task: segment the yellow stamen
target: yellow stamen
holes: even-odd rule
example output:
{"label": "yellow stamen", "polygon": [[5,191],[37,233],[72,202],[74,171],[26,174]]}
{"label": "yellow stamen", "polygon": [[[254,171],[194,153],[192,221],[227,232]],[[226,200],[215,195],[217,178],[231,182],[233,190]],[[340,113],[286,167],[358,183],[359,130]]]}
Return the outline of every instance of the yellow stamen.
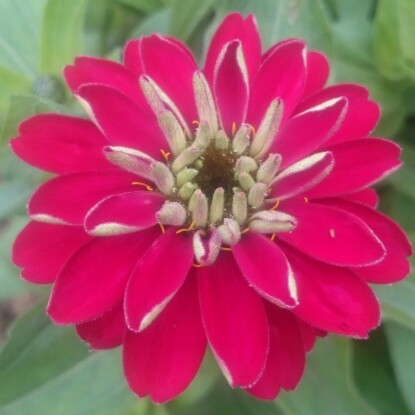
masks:
{"label": "yellow stamen", "polygon": [[133,182],[130,184],[134,185],[138,185],[142,186],[146,188],[146,190],[150,191],[154,191],[154,188],[145,183],[141,182]]}
{"label": "yellow stamen", "polygon": [[236,122],[233,122],[232,125],[232,136],[234,136],[236,132]]}
{"label": "yellow stamen", "polygon": [[309,203],[309,199],[306,197],[303,198],[305,203]]}
{"label": "yellow stamen", "polygon": [[280,202],[279,198],[271,209],[272,210],[276,210],[278,207],[280,203]]}
{"label": "yellow stamen", "polygon": [[247,228],[245,228],[242,232],[243,234],[248,232],[250,230],[248,226]]}
{"label": "yellow stamen", "polygon": [[165,228],[163,224],[159,222],[158,224],[160,227],[163,234],[165,234]]}
{"label": "yellow stamen", "polygon": [[203,266],[201,264],[193,263],[192,266],[196,268],[199,268]]}
{"label": "yellow stamen", "polygon": [[195,222],[192,222],[189,226],[188,228],[182,228],[176,231],[176,234],[179,234],[184,232],[188,232],[192,230],[195,226]]}
{"label": "yellow stamen", "polygon": [[276,237],[276,233],[273,233],[270,238],[271,241],[274,241]]}
{"label": "yellow stamen", "polygon": [[165,159],[167,163],[169,159],[169,156],[172,154],[169,152],[167,152],[162,149],[160,149],[160,151]]}
{"label": "yellow stamen", "polygon": [[221,250],[224,251],[232,251],[232,248],[228,247],[221,247]]}

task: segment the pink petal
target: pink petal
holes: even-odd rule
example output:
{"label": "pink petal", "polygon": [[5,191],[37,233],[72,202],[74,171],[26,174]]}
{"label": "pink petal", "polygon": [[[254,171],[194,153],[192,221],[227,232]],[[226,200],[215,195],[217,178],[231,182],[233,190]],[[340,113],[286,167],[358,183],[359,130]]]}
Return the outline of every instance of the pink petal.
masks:
{"label": "pink petal", "polygon": [[306,63],[304,58],[305,44],[300,41],[294,40],[292,41],[283,43],[272,51],[266,60],[264,60],[254,81],[248,109],[247,122],[257,128],[269,105],[272,100],[278,97],[284,102],[284,118],[287,119],[296,105],[297,105],[303,93],[306,74]]}
{"label": "pink petal", "polygon": [[109,236],[118,234],[135,232],[152,226],[157,223],[156,214],[166,200],[161,194],[156,192],[142,191],[131,192],[112,195],[101,201],[90,210],[85,220],[85,228],[88,233],[99,236]]}
{"label": "pink petal", "polygon": [[348,100],[349,105],[347,114],[341,127],[330,139],[330,144],[334,144],[353,139],[364,137],[370,134],[374,129],[379,119],[380,115],[379,106],[374,102],[368,100],[368,93],[367,89],[361,86],[352,84],[339,84],[321,90],[306,100],[296,109],[296,113],[301,112],[311,107],[318,105],[335,98],[344,97]]}
{"label": "pink petal", "polygon": [[387,140],[375,138],[370,138],[345,142],[326,149],[334,155],[334,167],[329,176],[317,186],[307,192],[306,196],[310,198],[316,198],[342,195],[356,192],[372,185],[376,183],[400,167],[401,163],[398,158],[400,154],[400,150],[399,146],[392,142]]}
{"label": "pink petal", "polygon": [[128,330],[124,341],[123,358],[125,375],[131,389],[140,397],[148,396],[156,403],[163,403],[176,397],[187,387],[198,371],[203,358],[206,346],[206,339],[201,322],[196,285],[195,275],[190,275],[186,282],[156,320],[145,330],[137,334]]}
{"label": "pink petal", "polygon": [[306,156],[314,152],[336,132],[344,119],[347,107],[347,102],[344,98],[336,101],[329,102],[327,106],[317,107],[308,111],[297,115],[286,122],[281,129],[268,152],[281,154],[282,158],[282,163],[281,168],[284,168]]}
{"label": "pink petal", "polygon": [[329,152],[322,152],[313,155],[297,162],[279,174],[272,184],[271,192],[269,196],[270,199],[275,198],[282,200],[304,193],[326,179],[330,174],[334,165],[333,155]]}
{"label": "pink petal", "polygon": [[101,316],[116,306],[122,299],[129,276],[145,250],[159,234],[159,229],[155,227],[135,234],[101,238],[95,238],[76,251],[60,271],[53,288],[49,302],[47,311],[50,317],[58,324],[68,324],[84,322]]}
{"label": "pink petal", "polygon": [[380,324],[380,308],[377,300],[370,288],[366,283],[347,269],[331,266],[314,260],[286,247],[285,251],[290,263],[293,267],[298,282],[299,292],[299,305],[292,311],[295,315],[311,325],[328,332],[361,338],[366,338],[369,331]]}
{"label": "pink petal", "polygon": [[328,205],[337,207],[359,217],[367,224],[383,243],[386,250],[386,254],[382,261],[374,265],[366,267],[353,268],[352,271],[367,281],[373,283],[378,283],[382,284],[389,283],[393,283],[399,281],[405,277],[410,273],[410,263],[407,258],[412,254],[412,249],[411,244],[403,230],[393,221],[381,213],[363,205],[339,199],[333,199],[326,202]]}
{"label": "pink petal", "polygon": [[123,64],[137,77],[141,76],[144,72],[142,60],[140,54],[141,43],[141,39],[135,39],[127,42],[124,49],[123,56]]}
{"label": "pink petal", "polygon": [[379,202],[379,198],[375,190],[368,188],[369,189],[365,189],[358,191],[358,192],[343,196],[343,198],[349,200],[363,204],[370,207],[375,208],[378,206]]}
{"label": "pink petal", "polygon": [[102,317],[83,323],[76,325],[76,330],[79,337],[90,345],[94,349],[101,350],[114,348],[122,344],[126,328],[122,302],[121,302],[111,310],[105,313]]}
{"label": "pink petal", "polygon": [[176,234],[176,227],[171,227],[165,233],[155,240],[153,244],[142,257],[131,276],[127,287],[125,301],[126,318],[129,329],[136,331],[142,331],[154,320],[174,296],[184,282],[191,268],[193,260],[192,238],[187,235]]}
{"label": "pink petal", "polygon": [[324,262],[341,266],[357,266],[373,264],[380,261],[385,256],[385,249],[382,243],[368,226],[358,217],[337,208],[315,203],[306,203],[301,200],[291,200],[284,203],[282,209],[297,219],[297,226],[293,231],[279,234],[279,238],[312,257]]}
{"label": "pink petal", "polygon": [[262,235],[251,232],[249,232],[242,237],[239,243],[232,247],[232,251],[237,264],[243,275],[251,286],[261,295],[268,300],[283,307],[294,307],[297,303],[297,295],[294,276],[287,260],[282,250],[268,238]]}
{"label": "pink petal", "polygon": [[[128,41],[124,49],[123,58],[123,63],[137,78],[144,74],[145,72],[141,54],[141,46],[143,38]],[[192,54],[190,50],[184,45],[179,41],[171,37],[163,36],[163,40],[164,39],[174,44],[186,54],[187,54],[192,61],[194,59]]]}
{"label": "pink petal", "polygon": [[106,168],[110,166],[102,154],[102,147],[107,144],[105,138],[92,122],[78,118],[55,114],[42,114],[31,117],[19,125],[19,137],[11,140],[10,145],[15,154],[26,162],[41,169],[54,173],[66,173],[76,171]]}
{"label": "pink petal", "polygon": [[139,178],[122,170],[109,170],[72,173],[53,178],[41,185],[34,193],[28,203],[28,212],[31,217],[43,222],[56,223],[67,223],[77,225],[82,225],[85,217],[88,212],[96,203],[110,195],[130,191],[135,187],[131,184]]}
{"label": "pink petal", "polygon": [[27,281],[38,284],[52,283],[55,279],[59,270],[71,255],[81,246],[91,239],[81,227],[47,224],[31,221],[20,233],[17,237],[14,243],[12,253],[12,259],[13,263],[20,267],[24,268],[21,275]]}
{"label": "pink petal", "polygon": [[162,159],[160,149],[169,149],[168,145],[159,127],[154,114],[149,108],[140,107],[133,102],[129,97],[114,89],[106,86],[98,85],[87,85],[80,88],[77,93],[89,106],[90,115],[97,124],[112,145],[113,144],[134,148],[148,154],[157,159]]}
{"label": "pink petal", "polygon": [[169,38],[158,35],[152,35],[141,40],[141,54],[144,70],[168,96],[177,106],[186,121],[190,125],[193,120],[197,120],[197,113],[194,100],[193,83],[193,75],[197,68],[197,64],[192,56],[186,49],[184,45],[178,46],[178,41],[173,41]]}
{"label": "pink petal", "polygon": [[300,329],[303,342],[304,346],[306,352],[311,351],[314,346],[317,337],[316,330],[311,326],[303,321],[299,319],[297,319],[297,324]]}
{"label": "pink petal", "polygon": [[269,329],[263,302],[260,296],[248,286],[232,256],[226,253],[222,253],[213,265],[198,269],[199,279],[199,291],[202,319],[208,340],[220,367],[231,386],[249,387],[256,382],[264,370],[269,346]]}
{"label": "pink petal", "polygon": [[270,346],[266,366],[264,372],[259,380],[252,388],[248,389],[249,393],[261,399],[275,399],[281,388],[288,390],[292,390],[296,387],[302,376],[305,366],[305,352],[302,335],[301,331],[297,323],[297,319],[290,313],[273,306],[267,306],[270,329]]}
{"label": "pink petal", "polygon": [[67,66],[64,71],[65,78],[72,92],[76,93],[81,86],[88,84],[99,84],[108,86],[121,92],[140,105],[144,98],[138,84],[136,76],[122,65],[113,61],[100,58],[82,56],[76,58],[74,66]]}
{"label": "pink petal", "polygon": [[232,13],[227,15],[218,28],[212,38],[207,54],[204,72],[211,85],[213,85],[214,72],[217,60],[224,45],[234,40],[239,40],[241,43],[246,62],[250,83],[253,81],[259,66],[261,58],[261,41],[255,17],[250,15],[244,20],[240,13]]}
{"label": "pink petal", "polygon": [[247,74],[244,74],[245,68],[244,69],[243,55],[240,54],[241,49],[241,45],[239,41],[233,41],[225,45],[215,69],[214,84],[214,92],[218,106],[223,129],[230,135],[232,130],[233,122],[238,128],[244,120],[246,113],[248,99],[249,89]]}
{"label": "pink petal", "polygon": [[305,98],[315,93],[323,88],[326,83],[328,79],[330,70],[329,63],[327,59],[324,54],[314,51],[312,51],[307,54],[307,75],[305,83],[304,91],[303,95]]}

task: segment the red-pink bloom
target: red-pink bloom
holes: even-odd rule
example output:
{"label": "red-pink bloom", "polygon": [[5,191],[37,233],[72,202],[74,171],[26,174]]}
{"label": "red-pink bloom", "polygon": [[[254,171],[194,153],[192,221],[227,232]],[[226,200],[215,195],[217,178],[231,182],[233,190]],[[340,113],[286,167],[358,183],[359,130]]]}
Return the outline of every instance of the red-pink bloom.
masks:
{"label": "red-pink bloom", "polygon": [[257,398],[274,398],[281,389],[294,389],[304,370],[305,352],[311,349],[316,337],[329,332],[363,339],[380,322],[379,304],[367,283],[392,283],[408,275],[411,247],[404,233],[394,222],[375,210],[378,196],[370,187],[400,166],[398,145],[384,139],[368,137],[379,119],[379,109],[362,86],[343,84],[324,88],[330,70],[326,59],[320,52],[308,51],[302,40],[281,41],[263,54],[254,17],[231,14],[225,19],[212,39],[204,67],[201,71],[189,50],[177,40],[155,34],[127,43],[123,64],[82,56],[64,71],[69,86],[85,109],[90,120],[52,114],[34,116],[21,124],[18,138],[11,140],[13,151],[24,161],[58,175],[39,187],[29,201],[28,212],[33,220],[16,239],[12,260],[23,268],[22,277],[35,284],[54,283],[47,312],[58,324],[75,324],[80,337],[99,350],[123,345],[125,375],[133,391],[161,403],[178,396],[188,385],[198,370],[208,343],[231,387],[242,387]]}

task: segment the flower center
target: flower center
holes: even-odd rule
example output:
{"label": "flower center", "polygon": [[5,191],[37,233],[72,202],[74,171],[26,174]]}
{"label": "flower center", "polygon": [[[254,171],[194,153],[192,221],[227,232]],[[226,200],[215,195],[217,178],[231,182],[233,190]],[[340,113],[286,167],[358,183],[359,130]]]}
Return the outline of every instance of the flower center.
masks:
{"label": "flower center", "polygon": [[277,178],[282,156],[268,151],[280,125],[284,104],[278,99],[272,100],[256,132],[250,124],[233,125],[231,137],[221,128],[215,102],[206,79],[199,71],[193,77],[195,97],[199,120],[193,122],[199,126],[193,134],[177,107],[152,79],[143,75],[140,79],[140,86],[156,116],[160,127],[169,145],[169,157],[165,149],[161,150],[167,162],[160,162],[137,150],[123,147],[108,147],[105,154],[111,162],[154,183],[157,190],[166,197],[166,201],[156,215],[163,231],[165,225],[178,227],[176,233],[191,232],[196,261],[202,266],[214,263],[221,249],[227,249],[237,243],[246,230],[267,234],[290,231],[296,227],[296,218],[277,209],[278,200],[269,197],[271,186]]}
{"label": "flower center", "polygon": [[235,164],[237,159],[234,153],[228,149],[218,149],[212,142],[207,148],[202,157],[198,160],[200,167],[194,181],[201,190],[206,196],[211,203],[214,192],[218,188],[223,188],[225,193],[225,206],[230,206],[231,204],[233,189],[238,186],[238,182],[235,177]]}

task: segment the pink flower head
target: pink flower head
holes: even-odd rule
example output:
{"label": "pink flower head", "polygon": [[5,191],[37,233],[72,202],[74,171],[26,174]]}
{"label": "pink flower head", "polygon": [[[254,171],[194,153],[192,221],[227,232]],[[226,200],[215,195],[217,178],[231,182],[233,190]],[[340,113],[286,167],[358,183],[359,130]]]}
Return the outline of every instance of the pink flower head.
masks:
{"label": "pink flower head", "polygon": [[361,338],[380,323],[379,303],[367,283],[396,283],[408,274],[411,247],[400,227],[376,210],[377,195],[370,187],[400,166],[398,145],[385,139],[368,137],[379,119],[379,107],[369,99],[367,89],[350,83],[325,87],[329,71],[328,61],[320,52],[308,51],[304,41],[293,39],[278,43],[263,54],[254,16],[228,15],[214,34],[203,69],[199,69],[190,51],[176,39],[154,35],[131,41],[125,47],[123,64],[82,56],[64,70],[67,83],[88,114],[90,120],[54,114],[34,116],[21,124],[19,137],[10,141],[14,152],[25,162],[58,175],[36,189],[27,206],[31,221],[14,242],[13,261],[23,268],[22,277],[36,284],[54,283],[47,312],[57,324],[75,324],[79,336],[97,350],[122,345],[125,375],[133,392],[161,403],[180,395],[195,376],[208,344],[231,387],[242,387],[257,398],[274,398],[281,389],[295,389],[304,369],[306,351],[311,349],[316,337],[331,333]]}

